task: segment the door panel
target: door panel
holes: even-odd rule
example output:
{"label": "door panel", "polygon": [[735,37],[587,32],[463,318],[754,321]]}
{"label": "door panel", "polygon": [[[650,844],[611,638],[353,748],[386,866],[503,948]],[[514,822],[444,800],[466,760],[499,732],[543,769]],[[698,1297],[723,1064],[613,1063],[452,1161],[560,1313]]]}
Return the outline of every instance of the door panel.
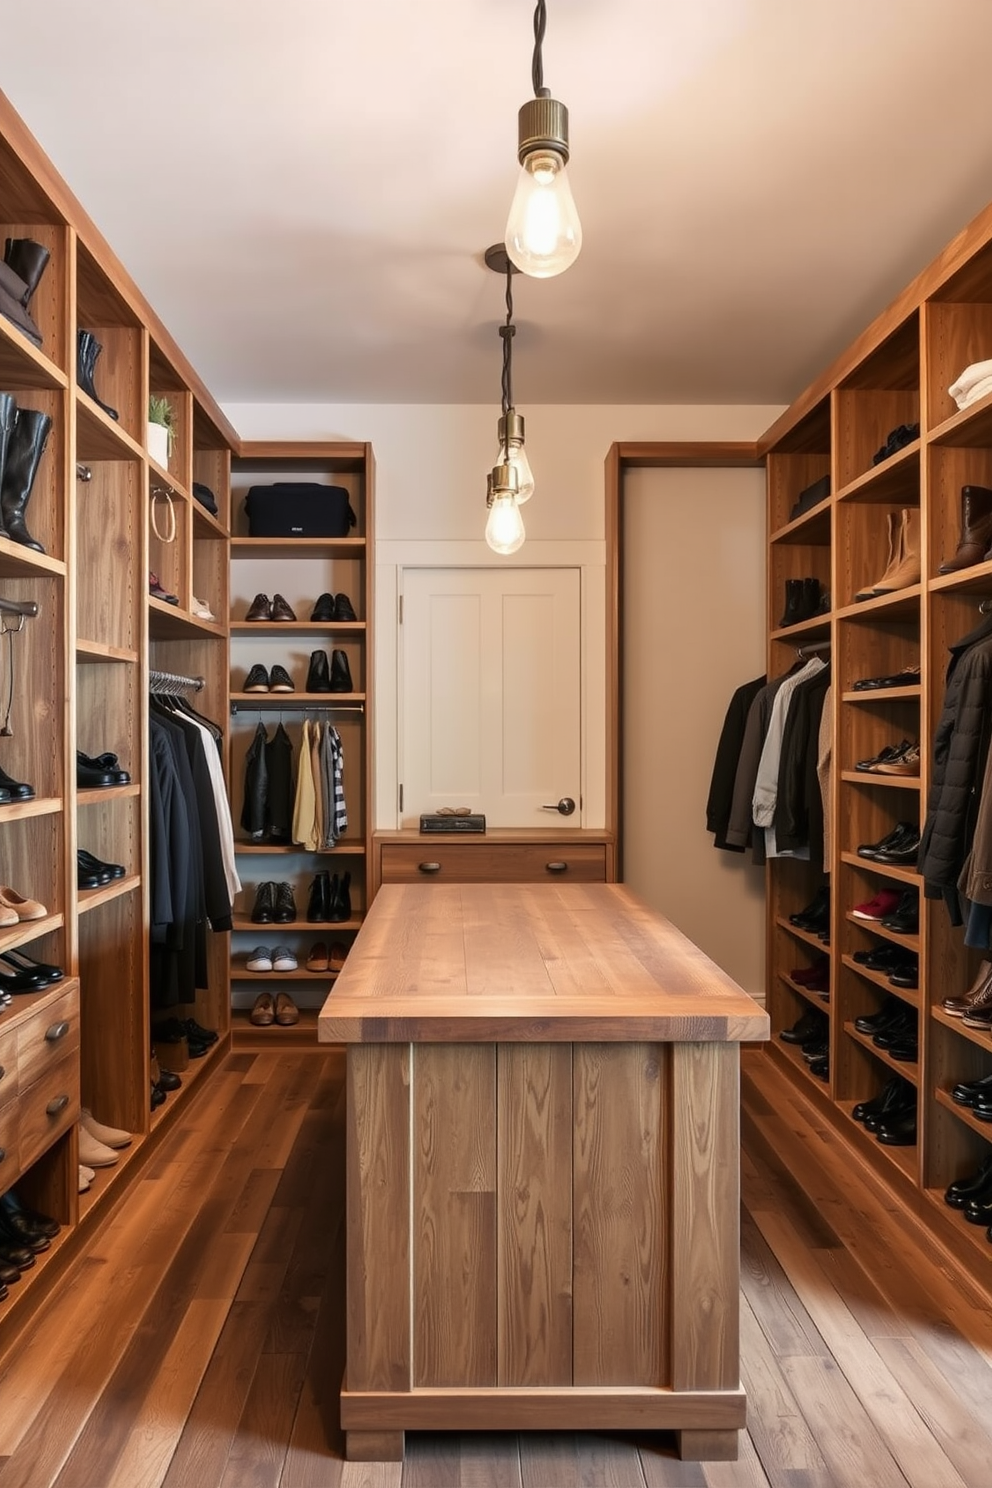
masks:
{"label": "door panel", "polygon": [[580,827],[581,810],[565,818],[541,809],[567,795],[580,802],[580,590],[578,569],[405,569],[403,576],[401,781],[404,787],[403,826],[416,826],[421,813],[459,805],[485,814],[490,827]]}

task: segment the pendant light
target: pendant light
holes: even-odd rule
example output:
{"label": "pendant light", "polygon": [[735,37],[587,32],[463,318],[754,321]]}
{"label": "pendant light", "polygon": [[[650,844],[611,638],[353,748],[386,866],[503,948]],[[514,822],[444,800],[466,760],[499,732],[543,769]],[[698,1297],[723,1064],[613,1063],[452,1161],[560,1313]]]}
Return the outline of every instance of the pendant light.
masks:
{"label": "pendant light", "polygon": [[532,79],[535,97],[520,108],[518,116],[518,157],[521,169],[507,224],[505,239],[506,252],[519,270],[535,278],[552,277],[563,272],[576,260],[582,245],[581,227],[567,175],[569,148],[567,107],[550,97],[550,90],[544,86],[542,48],[546,25],[546,0],[538,0],[535,10]]}
{"label": "pendant light", "polygon": [[512,277],[515,271],[502,243],[486,250],[485,259],[488,268],[506,275],[506,319],[499,332],[503,345],[501,384],[501,414],[498,424],[499,447],[496,465],[487,477],[487,505],[489,513],[485,532],[486,542],[497,553],[507,556],[517,551],[523,544],[526,534],[519,506],[533,495],[534,480],[524,446],[524,418],[514,410],[512,398],[512,344],[516,329],[513,323]]}

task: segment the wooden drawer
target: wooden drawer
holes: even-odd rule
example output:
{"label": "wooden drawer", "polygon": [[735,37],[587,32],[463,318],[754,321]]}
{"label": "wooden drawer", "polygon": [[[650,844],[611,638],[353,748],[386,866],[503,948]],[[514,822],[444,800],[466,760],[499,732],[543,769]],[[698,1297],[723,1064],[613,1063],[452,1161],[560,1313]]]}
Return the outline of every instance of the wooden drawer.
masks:
{"label": "wooden drawer", "polygon": [[19,1105],[15,1102],[9,1102],[0,1108],[0,1192],[6,1191],[20,1175],[19,1156]]}
{"label": "wooden drawer", "polygon": [[38,1009],[36,1013],[19,1024],[17,1030],[17,1065],[19,1086],[22,1093],[50,1068],[59,1063],[69,1051],[78,1059],[79,1036],[78,988],[72,987],[60,997]]}
{"label": "wooden drawer", "polygon": [[19,1166],[22,1172],[31,1166],[49,1146],[79,1119],[79,1075],[78,1054],[75,1049],[63,1049],[60,1057],[46,1068],[42,1077],[26,1089],[22,1088],[19,1103]]}
{"label": "wooden drawer", "polygon": [[534,844],[477,842],[473,844],[434,844],[425,840],[414,843],[383,843],[381,850],[381,879],[382,883],[445,882],[531,882],[546,881],[605,882],[607,875],[607,845],[600,843],[568,843]]}
{"label": "wooden drawer", "polygon": [[10,1029],[0,1034],[0,1109],[16,1096],[19,1086],[18,1078],[17,1029]]}

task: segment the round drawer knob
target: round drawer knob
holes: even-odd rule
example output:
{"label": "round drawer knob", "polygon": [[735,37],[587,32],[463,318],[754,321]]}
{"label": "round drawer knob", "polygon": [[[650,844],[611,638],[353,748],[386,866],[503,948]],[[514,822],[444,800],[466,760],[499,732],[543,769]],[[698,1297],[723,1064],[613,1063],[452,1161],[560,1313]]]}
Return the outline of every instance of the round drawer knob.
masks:
{"label": "round drawer knob", "polygon": [[567,862],[562,860],[557,860],[546,863],[546,871],[553,874],[562,874],[566,872],[568,868]]}
{"label": "round drawer knob", "polygon": [[50,1116],[58,1116],[68,1107],[70,1099],[69,1095],[63,1093],[52,1099],[46,1106],[46,1113]]}
{"label": "round drawer knob", "polygon": [[50,1026],[45,1034],[46,1041],[54,1043],[58,1041],[68,1034],[70,1026],[67,1021],[63,1020]]}
{"label": "round drawer knob", "polygon": [[438,874],[441,870],[441,864],[438,862],[422,862],[418,864],[418,872],[425,874]]}

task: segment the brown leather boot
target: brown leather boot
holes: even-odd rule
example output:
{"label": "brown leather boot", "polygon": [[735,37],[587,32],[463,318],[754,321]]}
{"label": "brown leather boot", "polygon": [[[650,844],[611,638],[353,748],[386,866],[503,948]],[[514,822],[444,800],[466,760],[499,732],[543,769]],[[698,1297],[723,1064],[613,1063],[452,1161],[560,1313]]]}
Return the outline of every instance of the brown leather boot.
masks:
{"label": "brown leather boot", "polygon": [[992,539],[992,489],[976,485],[964,485],[961,490],[962,510],[961,533],[957,549],[952,558],[941,564],[939,574],[955,572],[983,561]]}
{"label": "brown leather boot", "polygon": [[919,583],[921,579],[921,528],[919,507],[904,509],[901,514],[900,543],[900,558],[894,568],[885,575],[875,588],[875,594],[885,594]]}
{"label": "brown leather boot", "polygon": [[887,514],[888,534],[888,554],[886,566],[880,579],[867,585],[856,593],[855,600],[860,601],[872,599],[878,594],[880,586],[886,583],[890,575],[901,562],[901,539],[902,521],[900,513],[891,512]]}

